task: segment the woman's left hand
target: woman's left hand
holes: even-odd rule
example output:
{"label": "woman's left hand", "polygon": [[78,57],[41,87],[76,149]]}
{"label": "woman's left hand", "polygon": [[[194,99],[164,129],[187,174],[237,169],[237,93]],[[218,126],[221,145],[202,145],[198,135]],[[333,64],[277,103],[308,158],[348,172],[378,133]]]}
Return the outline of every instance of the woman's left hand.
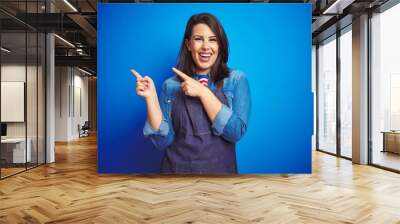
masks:
{"label": "woman's left hand", "polygon": [[196,80],[187,75],[181,71],[175,68],[172,68],[172,69],[183,81],[181,84],[181,88],[185,95],[195,97],[200,97],[209,89]]}

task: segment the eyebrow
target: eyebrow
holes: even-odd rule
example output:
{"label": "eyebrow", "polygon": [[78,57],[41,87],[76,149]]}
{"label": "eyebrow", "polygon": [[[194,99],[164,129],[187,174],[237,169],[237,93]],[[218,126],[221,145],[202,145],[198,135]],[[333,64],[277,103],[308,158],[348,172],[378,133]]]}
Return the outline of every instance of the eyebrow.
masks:
{"label": "eyebrow", "polygon": [[[193,37],[202,37],[202,38],[205,36],[199,35],[193,35]],[[217,36],[210,36],[207,38],[217,38]]]}

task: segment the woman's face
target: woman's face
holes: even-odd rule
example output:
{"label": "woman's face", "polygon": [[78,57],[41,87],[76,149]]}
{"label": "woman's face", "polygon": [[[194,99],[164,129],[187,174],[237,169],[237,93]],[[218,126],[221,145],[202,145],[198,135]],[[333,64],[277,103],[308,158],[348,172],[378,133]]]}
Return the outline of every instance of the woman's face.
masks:
{"label": "woman's face", "polygon": [[216,35],[214,33],[207,25],[203,24],[198,24],[193,26],[192,33],[190,40],[186,40],[186,45],[188,49],[191,53],[191,55],[196,66],[197,74],[207,74],[210,72],[211,68],[215,63],[218,56],[219,51],[219,47]]}

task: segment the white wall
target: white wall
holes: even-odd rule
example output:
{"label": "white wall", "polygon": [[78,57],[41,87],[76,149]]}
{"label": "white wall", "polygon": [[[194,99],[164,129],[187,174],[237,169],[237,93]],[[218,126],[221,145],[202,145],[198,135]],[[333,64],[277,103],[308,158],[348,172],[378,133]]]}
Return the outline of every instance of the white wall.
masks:
{"label": "white wall", "polygon": [[78,125],[78,124],[83,125],[85,121],[88,121],[88,78],[86,75],[85,77],[81,76],[82,73],[77,73],[80,75],[75,75],[77,70],[75,70],[74,81],[74,103],[72,125],[72,135],[77,138],[79,134],[77,129]]}
{"label": "white wall", "polygon": [[88,77],[75,68],[69,67],[56,67],[55,102],[55,118],[56,122],[55,141],[67,141],[79,138],[78,128],[78,124],[83,125],[88,119]]}
{"label": "white wall", "polygon": [[70,82],[69,71],[67,67],[56,67],[55,70],[55,141],[68,141],[68,121],[69,111],[68,112],[69,105],[68,101],[69,99],[68,93],[70,91],[68,90]]}
{"label": "white wall", "polygon": [[[24,65],[14,64],[6,64],[1,66],[1,81],[12,81],[25,82],[26,68],[24,63]],[[10,122],[12,123],[7,123],[7,136],[10,137],[25,137],[25,123],[23,122]],[[32,67],[28,67],[28,71],[32,69]],[[6,110],[6,108],[1,108],[1,110]],[[3,96],[1,97],[5,97],[7,96]]]}
{"label": "white wall", "polygon": [[[21,64],[14,63],[12,64],[3,64],[1,67],[1,81],[9,82],[13,82],[17,81],[26,83],[26,108],[24,104],[22,109],[24,114],[26,110],[27,120],[23,122],[7,122],[7,137],[12,138],[24,138],[26,134],[29,140],[30,138],[32,161],[36,163],[36,158],[39,158],[39,163],[44,163],[44,147],[45,143],[44,136],[45,133],[44,128],[45,123],[44,118],[44,91],[44,83],[42,70],[41,66],[36,67],[36,66]],[[2,111],[9,109],[11,109],[2,107]],[[2,97],[8,98],[6,96],[2,95]],[[36,153],[40,153],[38,157]],[[14,111],[8,111],[12,113]]]}
{"label": "white wall", "polygon": [[[1,66],[1,81],[5,82],[10,81],[26,82],[25,77],[27,68],[28,82],[29,86],[36,86],[36,80],[32,77],[35,76],[36,78],[36,66],[29,66],[25,67],[25,65],[13,64],[5,64]],[[36,112],[37,103],[36,94],[36,88],[27,88],[27,106],[28,134],[28,138],[31,133],[35,133],[36,138],[36,125],[37,115],[32,111]],[[25,137],[25,130],[26,122],[7,122],[7,137]],[[1,108],[1,110],[5,110],[8,108]]]}

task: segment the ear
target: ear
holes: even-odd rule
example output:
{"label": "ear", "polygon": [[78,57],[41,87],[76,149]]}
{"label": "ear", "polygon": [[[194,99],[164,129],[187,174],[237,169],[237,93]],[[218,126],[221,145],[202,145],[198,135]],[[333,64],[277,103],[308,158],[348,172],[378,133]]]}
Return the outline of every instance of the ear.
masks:
{"label": "ear", "polygon": [[185,44],[189,52],[190,51],[191,51],[190,45],[190,41],[187,39],[185,39]]}

